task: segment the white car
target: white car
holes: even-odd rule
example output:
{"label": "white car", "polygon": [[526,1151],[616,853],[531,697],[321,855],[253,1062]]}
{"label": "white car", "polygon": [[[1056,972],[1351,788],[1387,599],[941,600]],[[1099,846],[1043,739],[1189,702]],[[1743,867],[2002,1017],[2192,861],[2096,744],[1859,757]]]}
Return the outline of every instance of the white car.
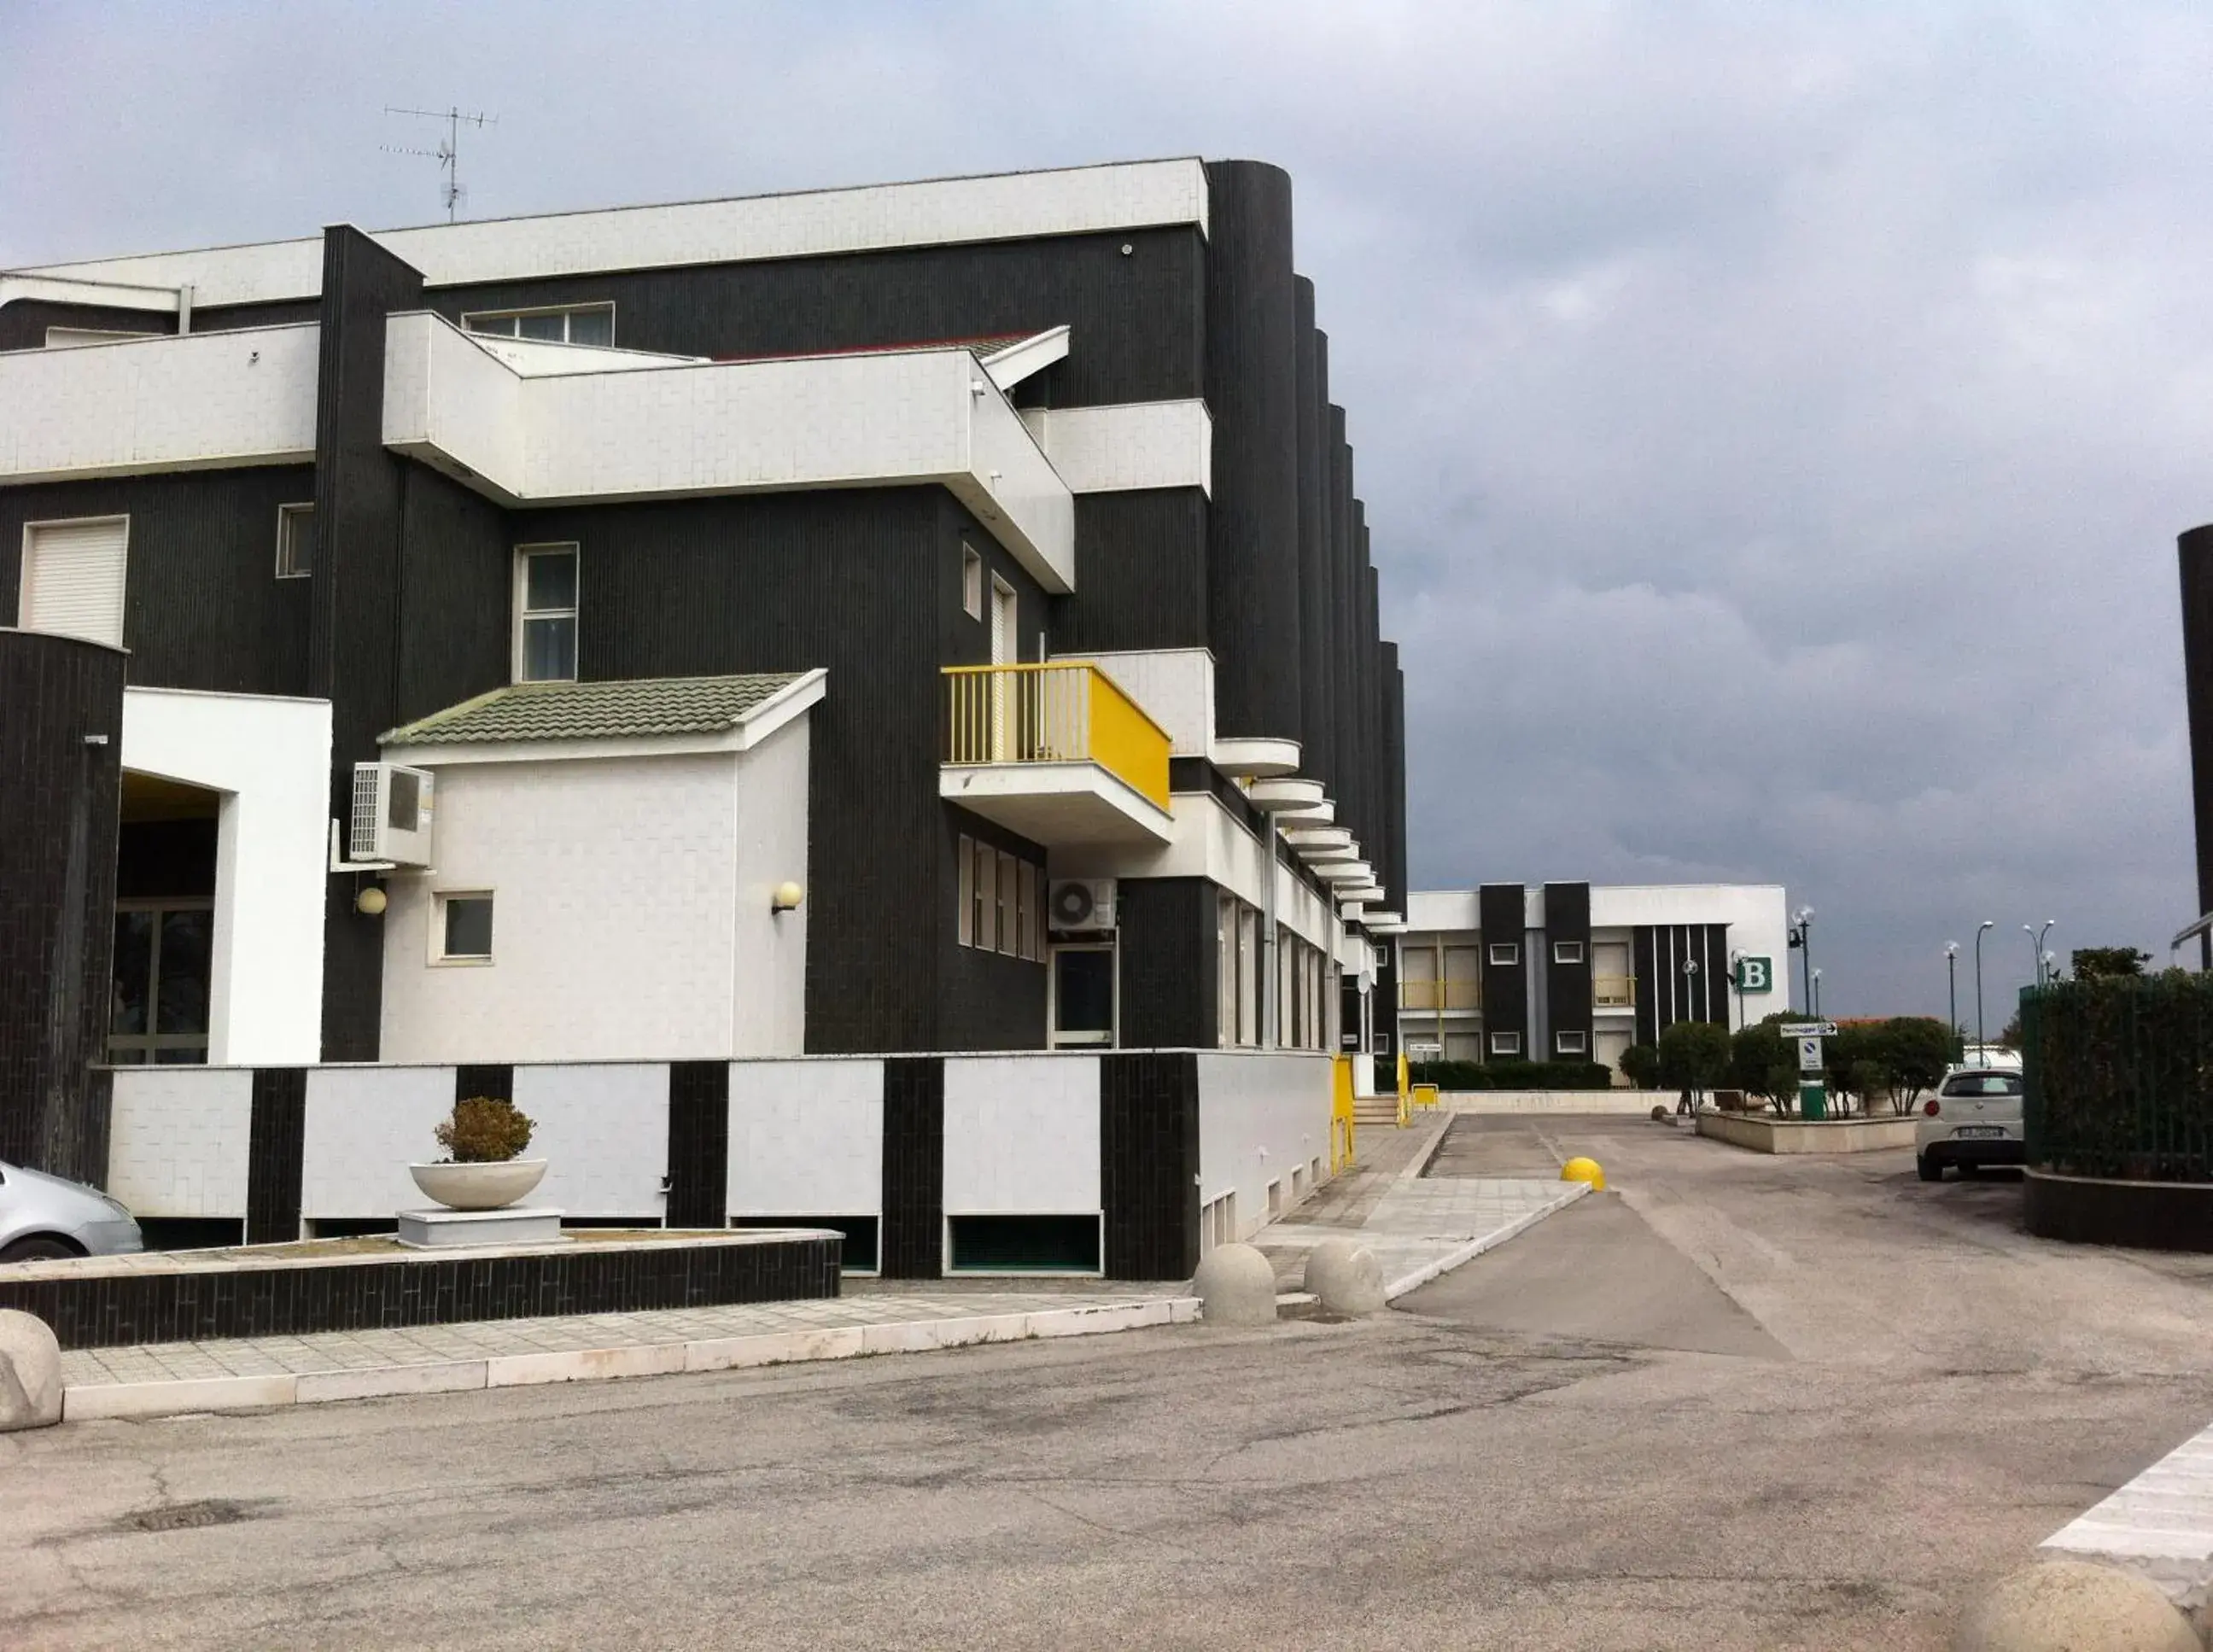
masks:
{"label": "white car", "polygon": [[1948,1164],[1967,1173],[1985,1165],[2019,1165],[2025,1161],[2023,1075],[2016,1069],[1972,1066],[1949,1069],[1923,1107],[1915,1131],[1918,1174],[1924,1182],[1940,1180]]}

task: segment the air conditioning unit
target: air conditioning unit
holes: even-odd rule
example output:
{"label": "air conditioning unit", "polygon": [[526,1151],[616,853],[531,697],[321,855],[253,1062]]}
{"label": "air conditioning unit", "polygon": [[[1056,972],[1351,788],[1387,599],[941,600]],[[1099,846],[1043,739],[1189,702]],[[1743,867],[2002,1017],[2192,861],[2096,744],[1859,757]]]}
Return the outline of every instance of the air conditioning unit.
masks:
{"label": "air conditioning unit", "polygon": [[1049,926],[1054,931],[1090,931],[1113,930],[1116,925],[1115,901],[1116,882],[1113,879],[1058,881],[1050,884],[1047,905]]}
{"label": "air conditioning unit", "polygon": [[430,771],[373,761],[355,765],[349,853],[352,860],[425,867],[431,864],[435,777]]}

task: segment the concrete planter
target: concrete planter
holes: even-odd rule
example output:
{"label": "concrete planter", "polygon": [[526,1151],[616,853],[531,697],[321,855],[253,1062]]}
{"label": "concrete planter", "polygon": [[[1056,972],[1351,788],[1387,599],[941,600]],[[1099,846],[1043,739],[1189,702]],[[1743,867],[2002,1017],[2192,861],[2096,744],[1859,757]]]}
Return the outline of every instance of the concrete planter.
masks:
{"label": "concrete planter", "polygon": [[532,1192],[546,1173],[547,1161],[542,1159],[468,1163],[411,1163],[409,1173],[426,1198],[446,1208],[462,1210],[489,1210],[506,1207]]}
{"label": "concrete planter", "polygon": [[2024,1225],[2032,1235],[2065,1241],[2198,1253],[2213,1252],[2213,1184],[2071,1177],[2031,1166],[2025,1171]]}
{"label": "concrete planter", "polygon": [[1753,1151],[1771,1154],[1844,1154],[1914,1147],[1916,1122],[1911,1115],[1842,1120],[1818,1121],[1703,1112],[1698,1117],[1698,1133]]}

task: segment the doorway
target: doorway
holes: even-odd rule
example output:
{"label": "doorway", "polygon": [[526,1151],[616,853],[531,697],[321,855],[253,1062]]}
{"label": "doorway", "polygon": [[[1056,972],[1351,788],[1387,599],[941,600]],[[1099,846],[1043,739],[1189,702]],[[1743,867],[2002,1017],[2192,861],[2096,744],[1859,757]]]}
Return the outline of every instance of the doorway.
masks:
{"label": "doorway", "polygon": [[204,1064],[209,1055],[215,927],[214,903],[220,793],[149,775],[125,771],[121,781],[108,1059],[113,1064]]}

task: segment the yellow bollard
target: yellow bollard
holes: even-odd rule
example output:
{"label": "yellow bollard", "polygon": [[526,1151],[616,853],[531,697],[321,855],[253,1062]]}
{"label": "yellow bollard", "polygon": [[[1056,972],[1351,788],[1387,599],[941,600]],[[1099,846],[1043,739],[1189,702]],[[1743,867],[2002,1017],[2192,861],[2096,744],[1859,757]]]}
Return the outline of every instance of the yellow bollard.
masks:
{"label": "yellow bollard", "polygon": [[1576,1156],[1568,1161],[1562,1167],[1559,1178],[1565,1181],[1580,1181],[1588,1184],[1594,1191],[1604,1191],[1606,1186],[1605,1174],[1601,1167],[1595,1161],[1585,1156]]}

